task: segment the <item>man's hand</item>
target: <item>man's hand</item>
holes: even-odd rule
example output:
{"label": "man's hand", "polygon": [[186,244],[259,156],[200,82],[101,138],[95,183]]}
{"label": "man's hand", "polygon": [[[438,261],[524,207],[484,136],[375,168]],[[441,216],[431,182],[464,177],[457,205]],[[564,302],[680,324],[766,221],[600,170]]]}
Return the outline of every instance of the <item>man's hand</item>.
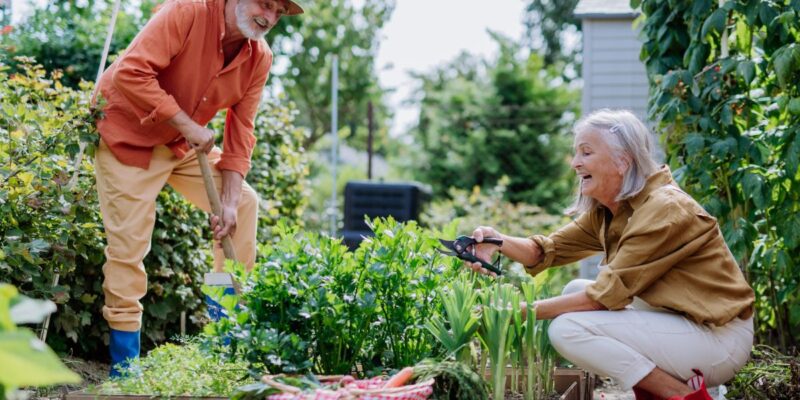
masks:
{"label": "man's hand", "polygon": [[237,223],[237,211],[236,207],[229,207],[225,206],[222,211],[222,218],[216,215],[212,215],[210,218],[210,223],[213,233],[214,239],[219,240],[229,235],[233,236],[235,232]]}
{"label": "man's hand", "polygon": [[195,125],[195,127],[186,130],[186,132],[182,131],[182,134],[192,148],[196,151],[201,151],[207,154],[211,151],[214,145],[214,131],[205,127]]}
{"label": "man's hand", "polygon": [[196,151],[201,151],[208,154],[214,146],[214,131],[200,125],[193,121],[184,111],[180,111],[168,121],[171,126],[178,130],[192,148]]}

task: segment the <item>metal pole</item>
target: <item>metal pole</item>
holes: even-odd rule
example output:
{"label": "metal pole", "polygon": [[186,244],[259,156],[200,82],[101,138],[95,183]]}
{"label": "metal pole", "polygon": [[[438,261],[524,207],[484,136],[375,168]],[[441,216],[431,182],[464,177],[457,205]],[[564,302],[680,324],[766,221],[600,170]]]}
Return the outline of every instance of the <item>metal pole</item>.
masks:
{"label": "metal pole", "polygon": [[338,99],[338,56],[333,54],[332,71],[332,94],[331,117],[331,137],[332,141],[331,150],[331,164],[332,180],[330,214],[330,234],[332,237],[336,235],[338,214],[337,209],[337,175],[338,153],[338,111],[337,107]]}

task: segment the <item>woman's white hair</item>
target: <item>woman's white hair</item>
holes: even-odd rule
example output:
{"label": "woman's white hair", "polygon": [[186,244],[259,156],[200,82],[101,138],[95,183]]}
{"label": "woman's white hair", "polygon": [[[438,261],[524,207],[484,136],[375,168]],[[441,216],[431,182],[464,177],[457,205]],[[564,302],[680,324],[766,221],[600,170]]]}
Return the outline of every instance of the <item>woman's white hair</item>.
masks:
{"label": "woman's white hair", "polygon": [[[649,176],[658,171],[658,165],[653,156],[654,148],[649,130],[633,113],[627,110],[621,110],[599,109],[582,118],[574,125],[573,132],[575,137],[584,132],[592,131],[599,132],[601,136],[612,149],[612,156],[619,167],[626,168],[623,177],[621,189],[615,200],[620,201],[628,199],[638,194],[644,187]],[[591,210],[601,205],[598,201],[590,197],[582,195],[579,187],[575,201],[566,211],[567,216],[583,213]]]}

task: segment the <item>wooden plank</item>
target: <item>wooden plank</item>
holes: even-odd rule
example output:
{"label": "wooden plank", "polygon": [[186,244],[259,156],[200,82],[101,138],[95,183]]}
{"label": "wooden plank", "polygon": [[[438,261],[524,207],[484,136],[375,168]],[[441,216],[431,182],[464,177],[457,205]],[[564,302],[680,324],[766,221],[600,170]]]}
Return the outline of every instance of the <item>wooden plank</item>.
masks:
{"label": "wooden plank", "polygon": [[67,393],[65,397],[66,400],[150,400],[158,398],[169,398],[173,400],[189,400],[193,399],[212,400],[223,400],[228,398],[226,397],[202,397],[180,396],[141,395],[110,395],[89,393],[84,390]]}

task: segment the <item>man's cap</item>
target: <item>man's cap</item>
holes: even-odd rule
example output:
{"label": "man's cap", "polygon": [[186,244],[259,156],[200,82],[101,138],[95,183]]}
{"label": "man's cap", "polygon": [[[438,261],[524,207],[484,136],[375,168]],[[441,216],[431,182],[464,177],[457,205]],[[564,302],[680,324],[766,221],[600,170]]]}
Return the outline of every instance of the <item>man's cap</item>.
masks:
{"label": "man's cap", "polygon": [[303,9],[296,1],[288,0],[288,7],[287,11],[285,15],[289,16],[296,15],[304,13]]}

